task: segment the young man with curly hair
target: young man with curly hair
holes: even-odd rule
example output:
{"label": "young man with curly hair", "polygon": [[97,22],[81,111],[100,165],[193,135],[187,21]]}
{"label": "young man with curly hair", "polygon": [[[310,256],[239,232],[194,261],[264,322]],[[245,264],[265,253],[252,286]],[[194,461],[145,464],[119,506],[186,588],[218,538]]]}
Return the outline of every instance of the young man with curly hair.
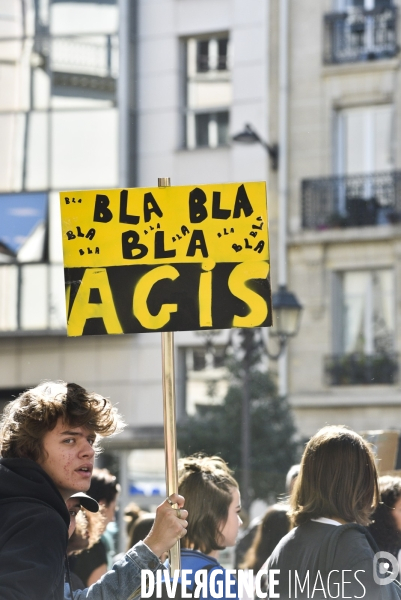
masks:
{"label": "young man with curly hair", "polygon": [[[123,421],[109,400],[96,393],[88,392],[76,383],[46,382],[25,392],[6,406],[0,425],[0,600],[61,600],[64,596],[64,568],[70,518],[66,502],[75,492],[84,492],[89,489],[98,440],[122,431]],[[158,509],[159,521],[138,551],[131,549],[124,559],[137,576],[141,567],[156,570],[161,563],[157,559],[185,533],[187,511],[182,510],[180,517],[166,500]],[[105,597],[100,587],[94,594],[85,592],[85,597],[95,599]],[[119,571],[111,580],[114,591],[120,587]],[[183,507],[183,499],[175,495],[170,500]],[[132,589],[138,584],[139,577],[133,576]],[[129,597],[129,590],[123,589],[121,597]]]}

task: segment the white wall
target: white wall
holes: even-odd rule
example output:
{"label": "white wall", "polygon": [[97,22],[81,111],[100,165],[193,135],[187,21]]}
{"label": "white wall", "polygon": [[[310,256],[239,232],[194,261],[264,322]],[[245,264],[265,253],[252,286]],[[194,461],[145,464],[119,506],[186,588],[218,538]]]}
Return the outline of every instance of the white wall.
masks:
{"label": "white wall", "polygon": [[230,113],[231,131],[235,133],[242,129],[245,123],[250,122],[260,133],[261,137],[267,138],[267,100],[268,78],[267,51],[267,19],[268,3],[257,0],[208,0],[201,2],[194,0],[139,0],[139,15],[139,186],[156,186],[158,177],[171,176],[172,185],[237,181],[266,180],[267,174],[267,156],[261,145],[243,147],[239,146],[189,150],[182,149],[180,133],[183,80],[184,75],[180,67],[180,40],[186,36],[229,31],[233,52],[232,82],[233,86],[233,102]]}

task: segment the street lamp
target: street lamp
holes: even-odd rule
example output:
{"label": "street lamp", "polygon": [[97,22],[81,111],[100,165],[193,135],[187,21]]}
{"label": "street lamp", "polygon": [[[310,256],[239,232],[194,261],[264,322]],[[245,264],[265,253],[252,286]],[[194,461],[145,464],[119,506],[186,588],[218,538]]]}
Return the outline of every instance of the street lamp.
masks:
{"label": "street lamp", "polygon": [[276,354],[272,354],[265,345],[266,352],[269,358],[276,361],[282,354],[290,338],[296,336],[299,330],[300,320],[302,310],[302,306],[299,302],[295,294],[289,291],[285,285],[280,285],[278,291],[272,295],[273,315],[273,324],[269,331],[270,335],[277,338],[279,343],[279,349]]}
{"label": "street lamp", "polygon": [[[286,286],[280,286],[278,292],[273,295],[273,325],[270,329],[270,335],[277,338],[279,343],[279,351],[275,354],[271,353],[267,347],[261,328],[251,328],[231,329],[228,341],[224,348],[224,357],[227,357],[229,349],[235,353],[239,352],[241,368],[239,375],[241,379],[242,396],[241,409],[241,489],[242,505],[245,511],[249,511],[251,499],[250,489],[251,485],[251,470],[250,466],[251,460],[251,394],[250,387],[252,366],[255,361],[255,355],[263,348],[269,358],[276,361],[283,352],[290,338],[295,336],[298,332],[302,307],[295,295],[287,290]],[[215,349],[213,338],[218,332],[211,330],[202,333],[205,338],[206,351],[213,354]]]}
{"label": "street lamp", "polygon": [[[281,131],[280,143],[284,150],[280,165],[278,181],[279,189],[279,224],[278,247],[278,276],[279,290],[272,296],[273,312],[273,326],[270,330],[270,335],[277,338],[279,347],[276,353],[270,352],[262,336],[265,352],[270,359],[277,360],[283,355],[289,339],[298,333],[300,318],[302,307],[295,295],[288,290],[286,286],[287,277],[286,264],[286,228],[287,206],[286,200],[287,188],[286,136]],[[245,353],[243,382],[242,389],[243,393],[241,438],[242,488],[244,495],[244,508],[249,509],[250,496],[248,491],[250,483],[251,433],[249,378],[250,368]],[[259,135],[250,124],[246,124],[243,131],[233,136],[233,141],[245,144],[259,143],[263,146],[269,157],[272,170],[276,171],[279,167],[279,149],[278,144],[269,145]],[[282,365],[279,363],[279,372],[280,390],[285,396],[285,389]],[[285,370],[286,369],[285,356],[283,356]]]}
{"label": "street lamp", "polygon": [[[241,491],[245,510],[249,511],[250,501],[250,485],[251,439],[250,382],[252,350],[254,346],[254,329],[242,329],[243,347],[244,352],[242,362],[243,370],[242,377],[241,440]],[[272,298],[273,310],[273,325],[270,329],[270,335],[278,339],[279,347],[278,352],[274,354],[270,352],[262,334],[259,329],[260,340],[268,357],[273,360],[278,360],[286,348],[289,338],[293,337],[298,334],[302,307],[294,293],[287,290],[286,285],[281,285]]]}
{"label": "street lamp", "polygon": [[250,124],[245,124],[244,130],[233,136],[232,135],[232,140],[239,143],[248,144],[260,143],[265,149],[269,155],[272,170],[276,171],[278,167],[278,159],[279,155],[278,146],[276,143],[271,145],[267,144],[259,135],[253,128]]}

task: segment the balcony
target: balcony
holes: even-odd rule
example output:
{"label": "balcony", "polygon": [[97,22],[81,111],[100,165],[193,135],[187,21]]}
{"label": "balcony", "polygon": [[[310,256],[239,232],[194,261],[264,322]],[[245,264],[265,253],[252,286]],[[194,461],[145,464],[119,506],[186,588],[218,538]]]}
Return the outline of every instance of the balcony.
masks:
{"label": "balcony", "polygon": [[397,38],[397,7],[389,6],[368,10],[364,10],[358,7],[350,8],[347,12],[326,14],[324,18],[324,64],[330,64],[345,63],[390,58],[396,55],[398,51]]}
{"label": "balcony", "polygon": [[377,225],[401,222],[401,170],[363,175],[338,176],[315,179],[307,179],[302,181],[302,228],[320,230],[344,227],[356,227]]}
{"label": "balcony", "polygon": [[105,34],[105,35],[58,37],[52,39],[51,67],[52,71],[52,91],[53,95],[69,96],[79,96],[114,101],[116,97],[118,70],[118,39],[116,35]]}
{"label": "balcony", "polygon": [[119,47],[117,34],[99,34],[56,36],[51,38],[47,29],[36,35],[34,43],[34,53],[37,64],[46,70],[50,69],[52,77],[52,94],[58,96],[67,96],[91,98],[101,100],[116,101],[117,84],[119,68]]}
{"label": "balcony", "polygon": [[325,362],[324,367],[326,383],[330,386],[349,385],[395,384],[398,377],[398,355],[385,353],[372,355],[357,354],[335,355],[325,357]]}

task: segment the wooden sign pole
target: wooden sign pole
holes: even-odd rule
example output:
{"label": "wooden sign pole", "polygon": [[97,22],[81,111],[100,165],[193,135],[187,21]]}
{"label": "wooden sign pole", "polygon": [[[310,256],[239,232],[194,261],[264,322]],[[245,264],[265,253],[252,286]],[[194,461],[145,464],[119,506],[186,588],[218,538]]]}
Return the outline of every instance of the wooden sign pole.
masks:
{"label": "wooden sign pole", "polygon": [[[177,444],[176,437],[176,414],[174,354],[174,332],[162,332],[162,367],[163,389],[164,430],[165,450],[166,480],[166,488],[168,496],[178,492]],[[181,565],[180,556],[180,541],[178,540],[169,552],[170,575],[173,575],[176,570],[180,570]],[[158,178],[158,187],[170,187],[170,178]],[[177,504],[173,506],[177,509]]]}

